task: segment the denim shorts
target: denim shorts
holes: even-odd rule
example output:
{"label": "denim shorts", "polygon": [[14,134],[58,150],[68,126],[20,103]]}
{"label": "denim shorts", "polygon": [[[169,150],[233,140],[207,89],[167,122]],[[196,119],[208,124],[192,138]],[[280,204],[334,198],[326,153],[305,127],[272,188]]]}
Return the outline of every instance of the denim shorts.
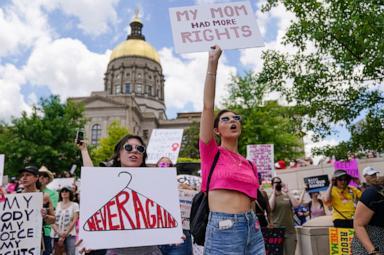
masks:
{"label": "denim shorts", "polygon": [[206,255],[265,255],[265,249],[264,242],[259,223],[255,213],[251,211],[251,212],[236,214],[230,214],[218,212],[210,212],[206,233],[204,253]]}

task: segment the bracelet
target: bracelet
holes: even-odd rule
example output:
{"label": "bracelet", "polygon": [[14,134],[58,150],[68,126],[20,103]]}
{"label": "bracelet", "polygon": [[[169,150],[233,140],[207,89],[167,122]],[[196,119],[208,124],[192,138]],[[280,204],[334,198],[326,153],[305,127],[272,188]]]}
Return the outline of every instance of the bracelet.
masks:
{"label": "bracelet", "polygon": [[214,76],[216,76],[216,73],[211,72],[207,72],[207,75]]}

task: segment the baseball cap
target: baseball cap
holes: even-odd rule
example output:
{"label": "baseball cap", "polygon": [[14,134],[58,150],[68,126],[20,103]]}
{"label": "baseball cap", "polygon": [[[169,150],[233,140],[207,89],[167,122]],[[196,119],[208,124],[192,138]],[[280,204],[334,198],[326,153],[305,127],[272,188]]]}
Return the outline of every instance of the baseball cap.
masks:
{"label": "baseball cap", "polygon": [[363,176],[369,175],[370,176],[375,174],[380,173],[380,171],[372,167],[369,166],[363,169]]}
{"label": "baseball cap", "polygon": [[34,166],[27,166],[19,170],[19,172],[20,174],[24,172],[28,172],[36,176],[38,176],[38,168]]}
{"label": "baseball cap", "polygon": [[335,170],[333,176],[333,177],[337,178],[345,175],[349,176],[345,170],[337,169],[339,170]]}
{"label": "baseball cap", "polygon": [[43,166],[38,170],[39,174],[40,175],[44,175],[48,177],[49,178],[49,182],[51,182],[54,178],[53,173],[50,171],[44,166]]}

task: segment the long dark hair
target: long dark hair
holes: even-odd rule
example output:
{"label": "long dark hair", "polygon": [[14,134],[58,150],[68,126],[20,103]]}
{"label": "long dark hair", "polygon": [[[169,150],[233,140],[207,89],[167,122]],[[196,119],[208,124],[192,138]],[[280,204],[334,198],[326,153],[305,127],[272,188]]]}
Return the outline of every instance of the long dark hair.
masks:
{"label": "long dark hair", "polygon": [[68,191],[70,195],[69,194],[69,199],[72,203],[74,199],[74,194],[72,190],[66,187],[65,187],[61,189],[59,193],[59,201],[60,201],[64,200],[62,198],[62,193],[64,190]]}
{"label": "long dark hair", "polygon": [[[129,140],[131,139],[135,139],[139,141],[141,145],[143,145],[145,148],[146,146],[143,140],[140,136],[134,135],[127,135],[120,139],[120,141],[115,145],[114,150],[114,152],[112,156],[108,162],[105,163],[109,163],[110,161],[111,165],[110,166],[117,167],[121,167],[121,163],[119,159],[120,153],[120,152],[123,148],[124,144]],[[147,150],[146,152],[146,149],[143,155],[143,160],[141,165],[139,166],[142,167],[146,167]],[[106,165],[101,165],[103,166],[107,166],[109,165],[104,164]]]}

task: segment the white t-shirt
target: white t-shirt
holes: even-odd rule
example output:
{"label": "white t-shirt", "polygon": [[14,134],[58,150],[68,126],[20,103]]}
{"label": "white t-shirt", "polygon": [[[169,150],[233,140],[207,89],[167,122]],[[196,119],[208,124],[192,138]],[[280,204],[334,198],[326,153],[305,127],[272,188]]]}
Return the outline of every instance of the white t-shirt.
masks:
{"label": "white t-shirt", "polygon": [[[72,202],[70,204],[67,208],[63,209],[63,205],[62,202],[59,202],[56,208],[56,223],[54,223],[58,226],[59,232],[62,232],[68,228],[74,217],[75,213],[79,213],[79,207],[78,203]],[[70,232],[69,235],[74,236],[76,236],[76,227],[74,226]],[[52,231],[52,234],[54,238],[58,238],[59,237],[57,233],[54,232],[56,231]]]}

